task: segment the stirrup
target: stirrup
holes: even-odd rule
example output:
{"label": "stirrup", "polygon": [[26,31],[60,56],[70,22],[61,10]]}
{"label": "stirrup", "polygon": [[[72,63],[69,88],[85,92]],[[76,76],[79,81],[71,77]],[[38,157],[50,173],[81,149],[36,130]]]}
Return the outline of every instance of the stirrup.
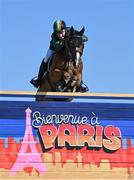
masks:
{"label": "stirrup", "polygon": [[38,88],[39,87],[38,83],[38,79],[39,78],[35,77],[29,82],[36,88]]}

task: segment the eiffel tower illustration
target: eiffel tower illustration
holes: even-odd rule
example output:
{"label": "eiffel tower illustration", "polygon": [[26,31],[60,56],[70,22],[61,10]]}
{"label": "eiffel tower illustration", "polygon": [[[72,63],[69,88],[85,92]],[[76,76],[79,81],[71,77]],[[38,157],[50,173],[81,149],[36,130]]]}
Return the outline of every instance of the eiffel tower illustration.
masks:
{"label": "eiffel tower illustration", "polygon": [[[39,173],[40,174],[45,174],[47,172],[47,168],[46,168],[44,163],[41,157],[41,153],[38,152],[36,145],[36,141],[34,139],[32,130],[31,121],[31,112],[32,112],[30,108],[27,108],[25,112],[26,112],[26,126],[25,133],[20,150],[18,154],[18,156],[15,163],[13,165],[10,171],[10,176],[12,176],[16,175],[18,171],[23,169],[27,167],[32,167],[36,169]],[[28,148],[30,148],[31,152],[27,152]]]}

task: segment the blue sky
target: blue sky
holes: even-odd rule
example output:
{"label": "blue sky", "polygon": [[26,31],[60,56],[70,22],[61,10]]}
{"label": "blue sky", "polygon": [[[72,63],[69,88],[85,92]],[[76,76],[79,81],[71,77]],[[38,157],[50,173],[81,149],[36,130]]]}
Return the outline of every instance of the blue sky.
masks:
{"label": "blue sky", "polygon": [[134,93],[134,0],[56,0],[0,0],[0,90],[9,90],[32,91],[36,90],[29,82],[31,78],[37,75],[39,66],[49,46],[50,37],[53,29],[52,28],[53,22],[57,19],[63,19],[69,27],[73,25],[78,30],[85,26],[86,31],[85,32],[89,39],[85,46],[83,57],[84,68],[83,71],[83,80],[88,85],[90,93]]}

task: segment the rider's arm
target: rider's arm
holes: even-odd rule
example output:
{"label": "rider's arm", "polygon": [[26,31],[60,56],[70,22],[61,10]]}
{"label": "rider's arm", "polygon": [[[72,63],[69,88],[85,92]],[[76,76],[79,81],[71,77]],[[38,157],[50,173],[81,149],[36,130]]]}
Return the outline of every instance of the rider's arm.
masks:
{"label": "rider's arm", "polygon": [[57,41],[53,44],[54,46],[56,52],[57,50],[57,52],[61,50],[63,47],[63,43],[61,41]]}
{"label": "rider's arm", "polygon": [[63,43],[60,41],[55,41],[51,40],[50,44],[50,48],[55,51],[58,52],[63,48]]}
{"label": "rider's arm", "polygon": [[54,50],[54,51],[58,52],[62,49],[64,45],[62,41],[59,40],[56,36],[55,31],[51,36],[52,40],[51,38],[50,45],[50,49]]}

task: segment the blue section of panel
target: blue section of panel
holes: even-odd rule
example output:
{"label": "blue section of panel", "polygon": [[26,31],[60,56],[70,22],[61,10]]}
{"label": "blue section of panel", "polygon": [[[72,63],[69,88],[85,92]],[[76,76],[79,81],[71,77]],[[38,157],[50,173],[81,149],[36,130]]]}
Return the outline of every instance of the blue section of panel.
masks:
{"label": "blue section of panel", "polygon": [[29,108],[33,111],[31,112],[39,111],[40,113],[45,115],[50,114],[69,114],[85,116],[84,115],[91,117],[92,116],[92,112],[100,118],[105,119],[113,119],[111,120],[121,119],[122,121],[129,118],[129,119],[133,121],[134,119],[134,104],[133,106],[129,104],[130,105],[123,106],[120,104],[115,106],[110,104],[98,104],[86,103],[88,104],[83,103],[79,104],[79,103],[64,104],[58,103],[57,105],[55,104],[48,103],[43,106],[38,104],[19,104],[14,103],[9,105],[8,102],[6,105],[4,102],[3,106],[1,103],[0,108],[0,118],[7,119],[24,119],[25,117],[25,112],[26,108],[31,107]]}
{"label": "blue section of panel", "polygon": [[[0,119],[0,137],[18,137],[23,138],[24,136],[26,124],[26,120],[24,119]],[[33,127],[33,133],[36,137],[37,135],[37,129],[34,129]]]}
{"label": "blue section of panel", "polygon": [[[100,124],[104,127],[109,125],[113,125],[114,126],[119,127],[123,139],[134,139],[134,104],[130,104],[98,103],[91,103],[69,102],[29,102],[23,101],[25,102],[13,101],[1,101],[0,104],[0,137],[11,137],[9,136],[18,137],[24,137],[26,119],[26,115],[25,110],[29,107],[32,111],[31,115],[31,119],[33,120],[32,116],[35,111],[39,111],[44,118],[45,118],[49,115],[71,115],[76,116],[76,118],[80,117],[80,119],[84,116],[88,117],[87,118],[87,123],[91,124],[91,119],[93,116],[98,117],[98,120]],[[34,135],[37,135],[37,131],[33,127],[33,131]],[[125,144],[124,142],[124,146],[125,148]]]}

